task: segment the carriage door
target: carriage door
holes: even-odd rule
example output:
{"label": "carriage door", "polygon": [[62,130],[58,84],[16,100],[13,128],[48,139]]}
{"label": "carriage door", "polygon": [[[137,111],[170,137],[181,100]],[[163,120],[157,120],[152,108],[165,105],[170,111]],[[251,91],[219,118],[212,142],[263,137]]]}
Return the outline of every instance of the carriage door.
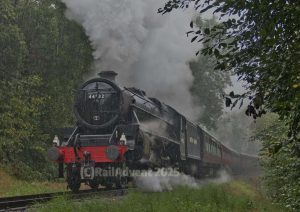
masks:
{"label": "carriage door", "polygon": [[186,160],[186,121],[184,117],[181,117],[180,126],[180,150],[181,160]]}
{"label": "carriage door", "polygon": [[199,138],[200,136],[200,154],[201,160],[203,160],[204,150],[205,152],[204,147],[205,149],[204,138],[204,132],[199,126],[197,127]]}

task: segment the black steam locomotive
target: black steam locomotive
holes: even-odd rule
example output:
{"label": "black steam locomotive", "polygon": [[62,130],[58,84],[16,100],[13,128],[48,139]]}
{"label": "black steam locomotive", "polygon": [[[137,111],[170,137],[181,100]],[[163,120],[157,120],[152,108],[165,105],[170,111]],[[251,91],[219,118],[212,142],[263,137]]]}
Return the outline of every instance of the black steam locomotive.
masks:
{"label": "black steam locomotive", "polygon": [[[116,72],[110,71],[100,72],[100,77],[89,80],[80,87],[75,97],[74,109],[77,120],[76,127],[69,133],[63,132],[55,140],[55,146],[48,150],[48,158],[59,163],[61,178],[64,174],[64,164],[66,168],[66,177],[69,188],[74,191],[78,190],[82,181],[96,189],[100,184],[107,187],[115,186],[120,187],[125,186],[130,176],[124,176],[111,170],[140,169],[163,167],[175,167],[183,172],[196,177],[215,176],[217,171],[223,168],[234,174],[245,173],[257,168],[258,162],[258,157],[238,153],[225,146],[205,131],[198,125],[190,121],[171,107],[152,97],[147,97],[145,92],[136,88],[120,88],[115,81]],[[98,170],[114,172],[109,175],[100,175]]]}

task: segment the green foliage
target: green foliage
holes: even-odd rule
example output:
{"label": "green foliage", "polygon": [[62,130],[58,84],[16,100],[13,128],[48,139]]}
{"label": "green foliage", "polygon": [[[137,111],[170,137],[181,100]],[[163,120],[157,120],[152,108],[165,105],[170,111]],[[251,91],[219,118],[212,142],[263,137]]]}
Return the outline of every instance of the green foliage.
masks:
{"label": "green foliage", "polygon": [[88,73],[92,59],[92,49],[82,27],[74,22],[67,20],[64,14],[65,6],[59,1],[52,0],[46,1],[21,0],[17,1],[5,0],[0,2],[0,44],[1,48],[0,55],[0,87],[1,91],[0,96],[0,162],[7,164],[10,173],[25,179],[37,179],[49,178],[56,172],[56,168],[46,160],[46,150],[51,144],[51,140],[57,128],[74,124],[72,109],[73,101],[73,92],[82,80],[84,74]]}
{"label": "green foliage", "polygon": [[300,182],[299,180],[300,176],[299,172],[300,166],[300,158],[293,156],[289,145],[285,146],[287,147],[283,147],[281,151],[277,154],[269,158],[265,158],[264,165],[266,168],[266,182],[268,187],[269,195],[277,202],[282,203],[285,207],[299,211],[300,209]]}
{"label": "green foliage", "polygon": [[[30,74],[39,73],[47,82],[40,91],[48,95],[47,107],[44,108],[46,115],[43,120],[42,127],[47,131],[53,131],[53,127],[63,127],[73,122],[73,94],[78,85],[82,80],[83,75],[90,71],[89,67],[92,61],[92,50],[82,27],[75,23],[66,19],[64,13],[64,5],[58,1],[44,1],[37,3],[36,1],[24,0],[19,3],[16,9],[18,12],[18,23],[24,34],[29,47],[28,71]],[[32,25],[32,29],[27,27]]]}
{"label": "green foliage", "polygon": [[70,201],[67,197],[59,198],[45,205],[38,205],[36,209],[40,211],[97,211],[101,210],[108,211],[201,211],[205,212],[224,211],[271,211],[273,212],[282,210],[267,201],[250,186],[244,183],[237,182],[221,185],[209,185],[202,188],[177,188],[176,190],[168,192],[154,193],[130,192],[128,195],[121,199],[117,198],[112,200],[102,199],[97,198],[78,203]]}
{"label": "green foliage", "polygon": [[239,77],[249,83],[248,86],[251,92],[242,96],[254,95],[249,115],[253,115],[254,119],[266,106],[269,110],[279,113],[281,119],[285,119],[289,126],[289,135],[290,141],[295,143],[291,146],[295,149],[300,149],[299,144],[300,116],[300,78],[299,74],[300,66],[299,60],[300,52],[300,42],[299,38],[300,22],[300,2],[287,0],[269,1],[262,1],[258,0],[248,1],[207,0],[209,1],[194,0],[180,1],[175,0],[167,2],[164,8],[159,9],[159,12],[164,13],[169,12],[180,7],[188,6],[193,1],[196,9],[201,13],[211,10],[215,13],[218,13],[222,20],[222,24],[216,26],[211,29],[205,27],[200,29],[192,30],[192,36],[197,36],[196,41],[202,41],[205,43],[213,41],[212,45],[201,50],[204,55],[213,55],[217,60],[215,68],[227,71],[233,70]]}
{"label": "green foliage", "polygon": [[12,24],[14,22],[15,18],[15,14],[13,9],[13,5],[11,4],[11,0],[2,0],[0,6],[0,23],[1,25]]}
{"label": "green foliage", "polygon": [[15,18],[16,18],[14,10],[9,0],[3,0],[0,4],[0,45],[1,49],[0,54],[0,72],[2,80],[8,77],[3,75],[15,76],[23,69],[25,64],[25,60],[27,56],[27,47],[24,38],[23,34],[19,28],[15,23]]}
{"label": "green foliage", "polygon": [[278,120],[278,116],[273,114],[269,114],[262,119],[257,122],[259,129],[253,136],[256,139],[261,141],[263,145],[261,153],[262,159],[262,164],[265,169],[265,181],[268,189],[268,193],[275,201],[280,203],[287,208],[292,209],[296,211],[300,210],[300,171],[300,158],[295,156],[292,152],[291,144],[286,145],[279,150],[277,149],[279,143],[281,143],[287,139],[288,128],[285,123]]}
{"label": "green foliage", "polygon": [[[0,55],[1,60],[0,61],[0,70],[3,78],[3,74],[7,74],[12,76],[16,76],[21,69],[24,68],[25,59],[27,55],[27,50],[23,35],[20,31],[18,27],[19,26],[12,25],[8,25],[0,24],[0,44],[1,48]],[[8,72],[7,70],[13,70],[12,72]]]}
{"label": "green foliage", "polygon": [[8,164],[13,167],[11,173],[24,178],[29,178],[31,177],[27,171],[36,169],[40,171],[44,169],[44,164],[46,160],[44,156],[44,148],[46,148],[46,142],[40,142],[47,140],[49,135],[42,132],[39,127],[41,118],[43,113],[43,109],[45,106],[46,98],[39,93],[39,90],[43,83],[40,77],[33,75],[24,79],[17,81],[7,82],[5,92],[1,93],[1,98],[2,100],[6,99],[5,104],[0,105],[1,110],[0,119],[0,139],[1,161]]}
{"label": "green foliage", "polygon": [[[214,69],[214,58],[209,56],[199,55],[196,60],[190,61],[189,65],[194,77],[194,82],[191,91],[194,97],[195,103],[201,107],[205,113],[202,113],[198,121],[204,125],[209,129],[216,128],[217,121],[223,113],[223,96],[225,88],[231,83],[228,73],[222,72]],[[216,20],[214,18],[210,20],[202,21],[199,16],[196,20],[196,25],[200,27],[203,26],[211,27],[217,24]],[[204,47],[205,48],[208,44],[205,44]]]}

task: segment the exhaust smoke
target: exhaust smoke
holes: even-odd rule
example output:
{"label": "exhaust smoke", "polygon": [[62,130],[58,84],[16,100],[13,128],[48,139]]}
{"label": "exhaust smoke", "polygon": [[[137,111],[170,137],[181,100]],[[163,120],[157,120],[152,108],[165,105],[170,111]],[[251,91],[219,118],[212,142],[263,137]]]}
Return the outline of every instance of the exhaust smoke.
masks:
{"label": "exhaust smoke", "polygon": [[185,174],[175,171],[170,168],[162,168],[155,171],[148,171],[141,175],[134,178],[137,187],[146,192],[157,192],[170,191],[178,187],[182,186],[194,188],[200,188],[203,186],[210,184],[219,184],[231,181],[230,175],[224,170],[219,171],[216,178],[210,179],[203,179],[199,180]]}
{"label": "exhaust smoke", "polygon": [[163,15],[157,14],[157,10],[163,3],[159,0],[121,0],[117,1],[101,0],[61,0],[66,4],[67,8],[66,14],[68,18],[76,21],[83,26],[89,38],[94,49],[93,55],[95,60],[95,74],[89,77],[93,77],[101,70],[111,69],[117,71],[120,75],[119,80],[121,84],[128,86],[135,86],[147,91],[147,96],[154,96],[172,106],[180,112],[194,120],[199,117],[201,109],[193,104],[193,99],[189,90],[193,82],[193,76],[186,62],[193,58],[197,45],[194,48],[185,34],[189,29],[189,23],[194,13],[193,9],[186,11],[179,10],[169,14]]}

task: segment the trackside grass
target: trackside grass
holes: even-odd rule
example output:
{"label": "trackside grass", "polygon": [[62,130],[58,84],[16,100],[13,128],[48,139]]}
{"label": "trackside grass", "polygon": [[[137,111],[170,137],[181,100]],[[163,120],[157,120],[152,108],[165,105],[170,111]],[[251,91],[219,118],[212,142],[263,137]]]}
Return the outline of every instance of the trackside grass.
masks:
{"label": "trackside grass", "polygon": [[153,193],[146,193],[139,191],[133,191],[124,197],[118,197],[111,199],[95,198],[78,202],[73,201],[68,199],[68,197],[61,197],[43,205],[38,205],[31,209],[31,211],[108,211],[117,212],[122,211],[129,212],[133,211],[134,212],[146,211],[151,212],[166,211],[183,212],[187,211],[214,212],[225,212],[264,211],[268,211],[275,212],[284,210],[278,206],[271,203],[267,199],[263,197],[261,193],[249,185],[243,182],[231,182],[219,185],[207,185],[200,188],[195,188],[179,187],[172,191]]}
{"label": "trackside grass", "polygon": [[65,183],[61,183],[57,182],[58,183],[50,182],[28,182],[20,180],[15,179],[14,177],[10,176],[0,169],[0,197],[14,196],[23,195],[35,194],[48,192],[52,192],[65,191],[66,187]]}

